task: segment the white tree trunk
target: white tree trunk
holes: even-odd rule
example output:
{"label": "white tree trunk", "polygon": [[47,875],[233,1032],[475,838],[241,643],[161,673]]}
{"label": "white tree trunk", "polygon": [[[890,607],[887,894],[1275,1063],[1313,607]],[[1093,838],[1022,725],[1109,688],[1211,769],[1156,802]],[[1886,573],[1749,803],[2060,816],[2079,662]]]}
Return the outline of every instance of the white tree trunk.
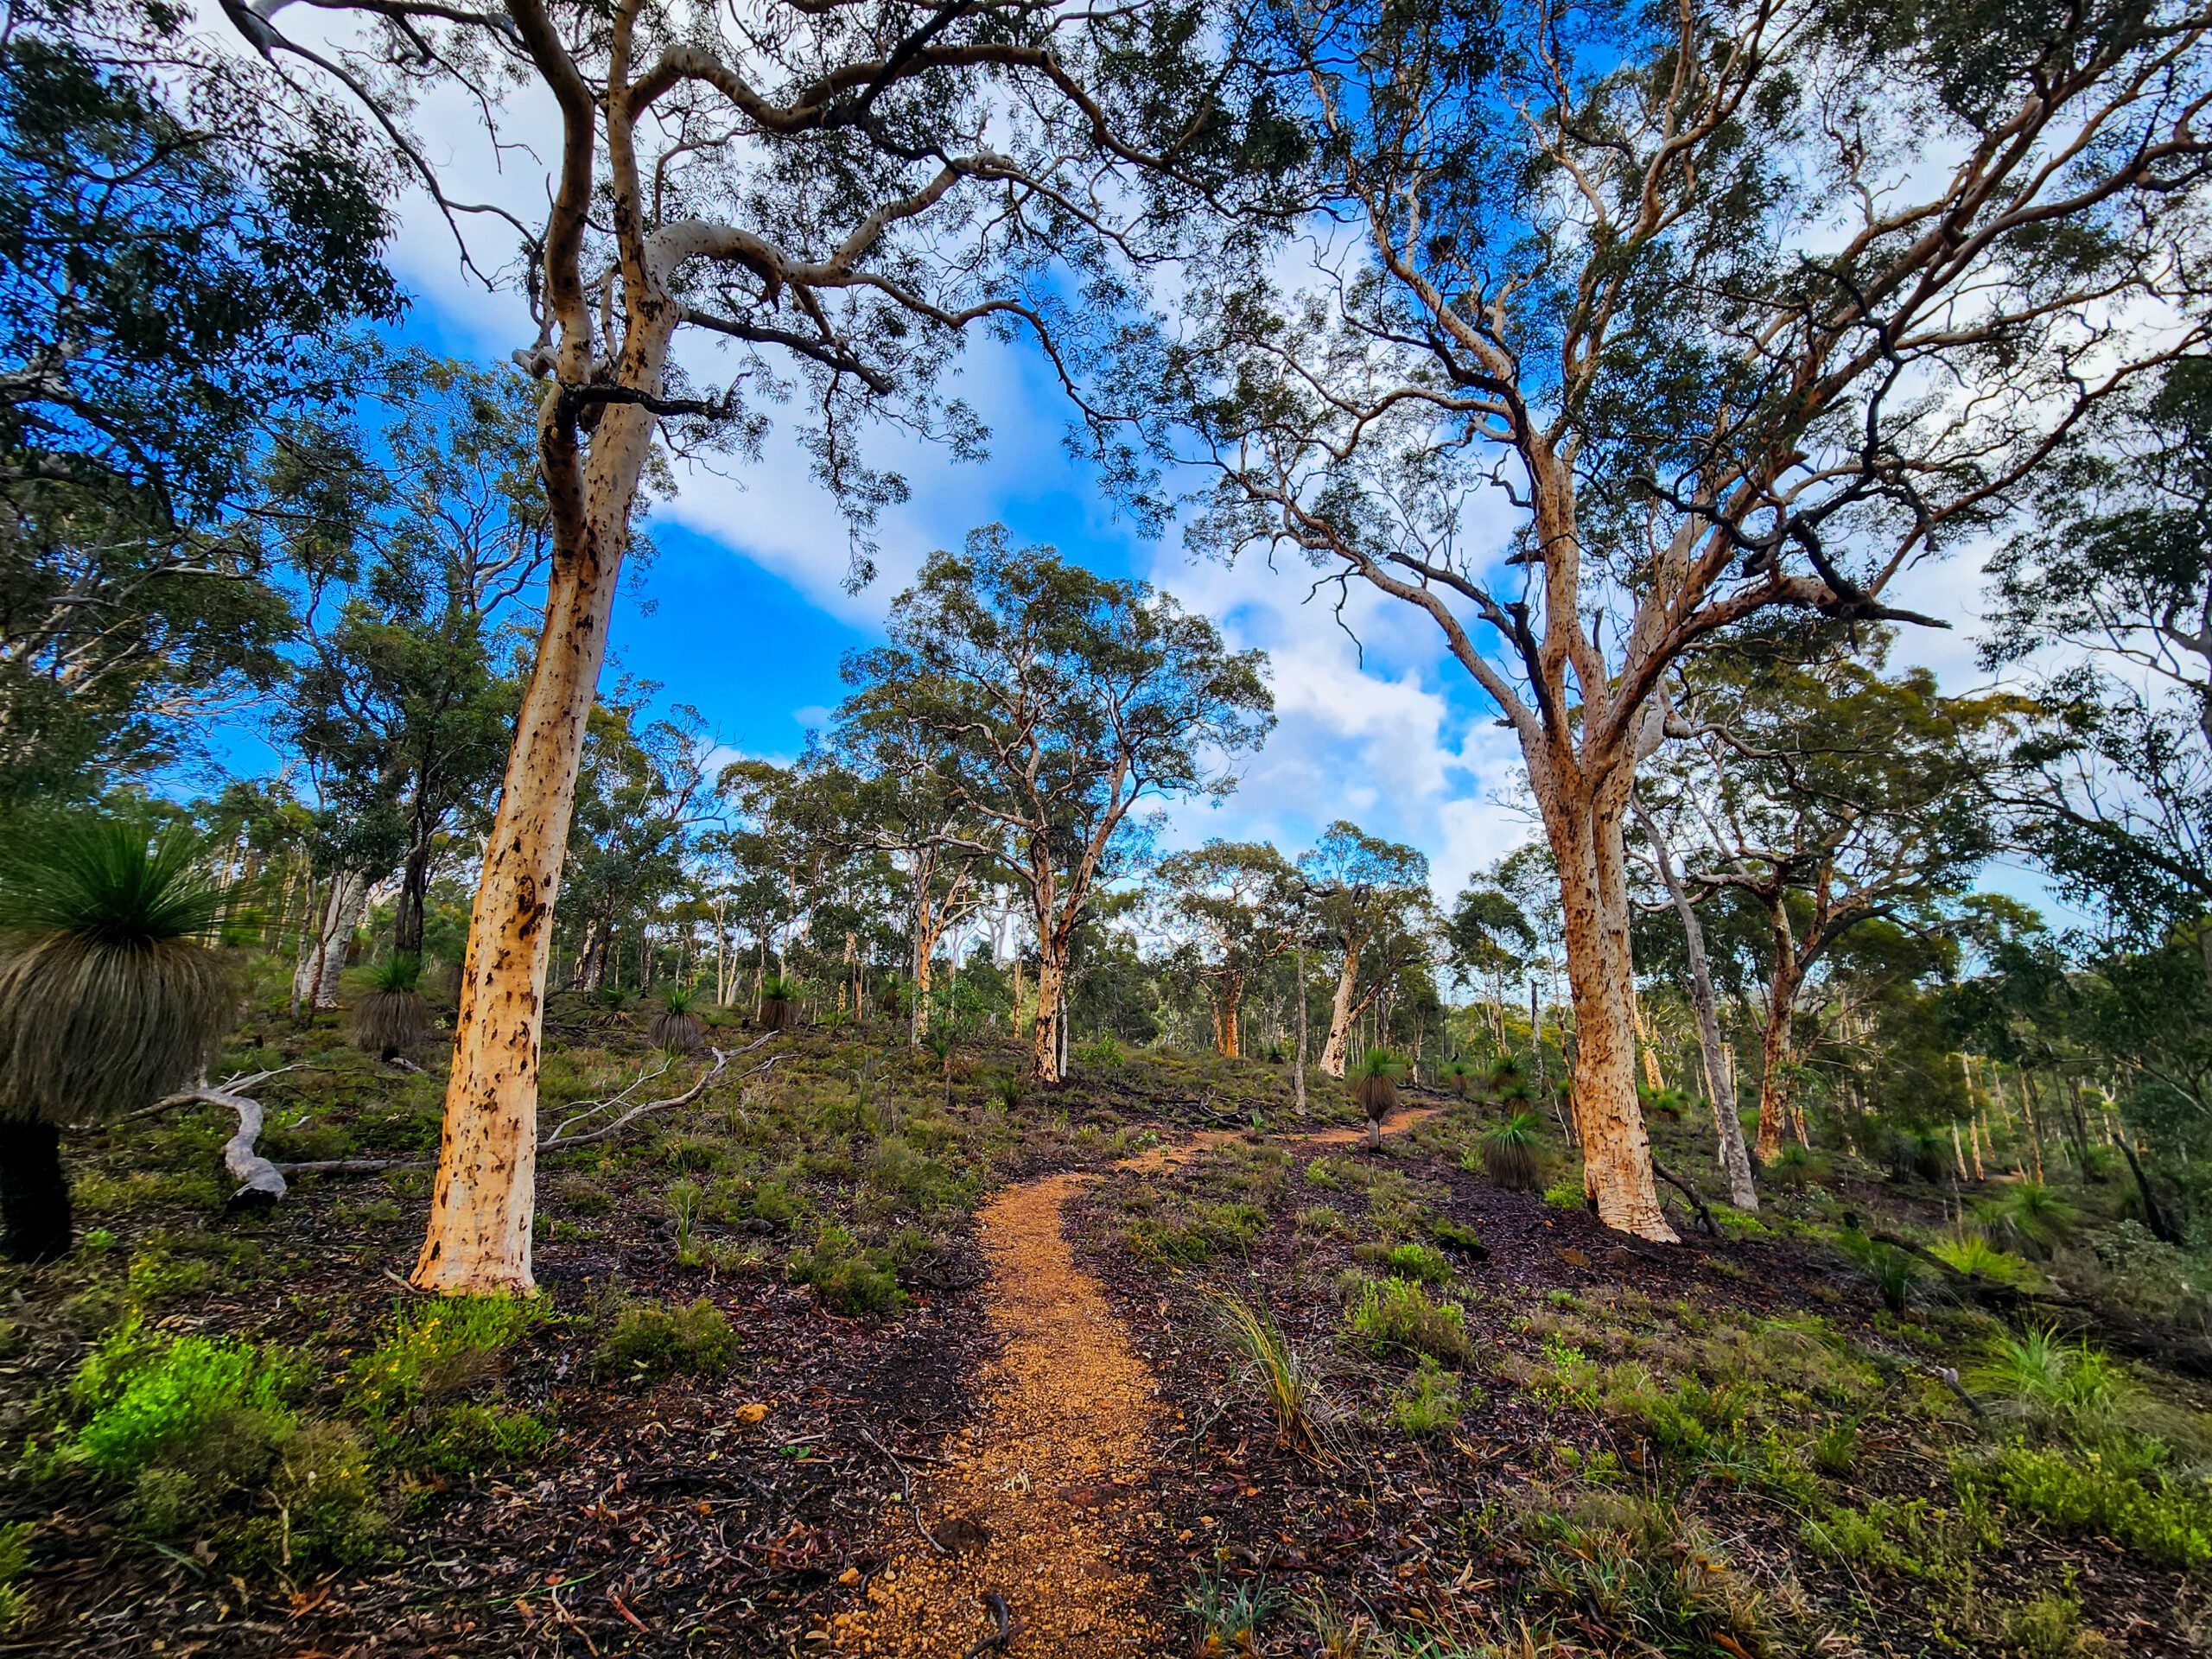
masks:
{"label": "white tree trunk", "polygon": [[[411,1283],[444,1294],[525,1292],[533,1287],[531,1259],[541,1020],[551,926],[581,760],[639,481],[651,453],[656,419],[635,404],[604,406],[585,470],[582,534],[573,544],[556,546],[543,627],[524,696],[472,914],[431,1217]],[[674,312],[669,308],[666,327],[644,344],[650,361],[629,365],[634,377],[655,390]]]}
{"label": "white tree trunk", "polygon": [[370,884],[366,872],[342,868],[333,872],[302,939],[293,983],[292,1008],[295,1018],[336,1005],[339,973],[343,965],[346,946],[361,924],[368,903]]}
{"label": "white tree trunk", "polygon": [[1326,1075],[1340,1078],[1346,1075],[1351,1027],[1355,1014],[1354,994],[1363,943],[1355,939],[1347,944],[1333,996],[1331,1022],[1319,1067]]}

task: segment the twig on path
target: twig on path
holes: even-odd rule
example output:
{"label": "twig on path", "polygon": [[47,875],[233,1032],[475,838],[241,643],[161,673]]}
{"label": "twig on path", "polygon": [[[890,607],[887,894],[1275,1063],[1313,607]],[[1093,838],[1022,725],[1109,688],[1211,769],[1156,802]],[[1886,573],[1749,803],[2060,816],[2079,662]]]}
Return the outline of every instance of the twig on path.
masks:
{"label": "twig on path", "polygon": [[904,1499],[909,1509],[917,1529],[922,1538],[939,1557],[948,1556],[952,1553],[938,1541],[924,1522],[918,1505],[914,1497],[911,1474],[905,1463],[864,1427],[860,1433],[892,1465],[901,1481]]}
{"label": "twig on path", "polygon": [[1002,1594],[992,1591],[984,1598],[998,1625],[995,1632],[981,1638],[964,1651],[962,1659],[977,1659],[984,1653],[1005,1647],[1018,1627],[1011,1617],[1008,1605]]}

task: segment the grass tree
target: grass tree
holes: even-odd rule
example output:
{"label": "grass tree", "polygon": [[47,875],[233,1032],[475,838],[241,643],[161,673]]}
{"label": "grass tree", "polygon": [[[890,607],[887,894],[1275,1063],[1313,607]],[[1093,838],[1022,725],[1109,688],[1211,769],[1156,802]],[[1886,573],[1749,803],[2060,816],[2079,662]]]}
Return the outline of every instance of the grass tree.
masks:
{"label": "grass tree", "polygon": [[346,1034],[355,1047],[388,1060],[402,1057],[427,1045],[431,1038],[428,1006],[419,989],[423,963],[418,955],[397,952],[377,963],[369,972],[370,988],[357,998],[349,1012]]}
{"label": "grass tree", "polygon": [[59,1152],[62,1128],[141,1108],[193,1079],[206,1066],[232,1015],[233,988],[227,964],[211,944],[228,899],[209,873],[202,840],[185,824],[153,829],[134,816],[76,819],[21,836],[0,879],[0,1203],[8,1256],[19,1261],[44,1261],[67,1252],[73,1239],[69,1189]]}
{"label": "grass tree", "polygon": [[[748,13],[651,0],[511,0],[479,9],[435,0],[335,0],[310,12],[276,0],[222,0],[234,29],[276,66],[367,103],[403,162],[456,227],[493,221],[518,233],[536,334],[514,358],[541,385],[536,432],[551,548],[544,620],[531,654],[474,907],[430,1225],[412,1277],[421,1288],[454,1293],[530,1288],[538,1056],[552,910],[561,882],[574,790],[636,506],[658,444],[758,449],[768,404],[803,385],[801,446],[856,524],[855,575],[865,574],[865,524],[905,483],[866,464],[856,442],[874,414],[972,453],[984,436],[970,410],[934,391],[965,331],[980,324],[1042,334],[1063,367],[1087,358],[1083,330],[1110,327],[1130,264],[1152,252],[1147,225],[1172,225],[1179,204],[1233,188],[1255,159],[1241,111],[1256,99],[1194,57],[1217,33],[1147,13],[1015,0],[872,0]],[[484,140],[474,154],[452,124],[425,143],[409,126],[416,110],[478,111]],[[514,179],[512,206],[455,200],[456,180]],[[542,151],[511,137],[521,106],[556,124]],[[726,374],[707,355],[717,343],[737,355]],[[1125,169],[1144,175],[1135,188],[1102,175]],[[543,152],[543,175],[514,166]]]}
{"label": "grass tree", "polygon": [[694,1009],[696,993],[689,986],[671,986],[664,988],[660,994],[661,1007],[649,1025],[649,1039],[655,1046],[677,1054],[696,1054],[705,1046],[706,1035],[704,1024]]}
{"label": "grass tree", "polygon": [[1398,1084],[1407,1074],[1408,1065],[1403,1058],[1381,1047],[1372,1047],[1363,1053],[1351,1072],[1353,1092],[1366,1117],[1369,1128],[1369,1144],[1371,1149],[1381,1148],[1382,1123],[1399,1103]]}
{"label": "grass tree", "polygon": [[[1637,767],[1667,738],[1669,669],[1770,607],[1859,624],[1914,617],[1894,604],[1901,574],[1987,525],[2094,409],[2205,339],[2194,247],[2206,194],[2209,0],[2091,0],[2065,9],[1712,0],[1643,9],[1530,0],[1412,7],[1357,0],[1342,6],[1273,8],[1267,48],[1317,161],[1316,186],[1345,234],[1310,239],[1288,260],[1222,259],[1194,284],[1174,346],[1128,365],[1128,405],[1141,419],[1168,384],[1188,419],[1160,444],[1215,472],[1200,541],[1219,549],[1281,548],[1422,613],[1516,738],[1556,873],[1575,1020],[1574,1100],[1589,1195],[1607,1225],[1667,1242],[1637,1090],[1624,824]],[[1477,497],[1510,516],[1501,557]]]}
{"label": "grass tree", "polygon": [[[1134,810],[1147,800],[1222,796],[1233,787],[1232,757],[1257,745],[1274,720],[1259,652],[1230,652],[1214,624],[1144,584],[1105,579],[1058,560],[1049,549],[1015,549],[996,525],[971,534],[964,554],[937,553],[892,608],[887,645],[849,658],[843,671],[854,691],[839,712],[842,723],[896,720],[936,734],[955,757],[944,779],[967,813],[1003,836],[1007,865],[1027,899],[1039,957],[1030,1068],[1040,1082],[1063,1077],[1065,981],[1071,948],[1101,881],[1122,871],[1134,848]],[[966,849],[989,855],[996,843],[975,841]]]}

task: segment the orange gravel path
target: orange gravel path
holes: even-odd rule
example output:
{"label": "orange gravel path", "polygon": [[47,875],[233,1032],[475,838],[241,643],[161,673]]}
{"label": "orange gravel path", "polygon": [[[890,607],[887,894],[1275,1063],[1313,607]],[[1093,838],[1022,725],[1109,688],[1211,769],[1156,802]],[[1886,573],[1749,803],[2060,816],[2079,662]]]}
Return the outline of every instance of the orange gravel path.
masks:
{"label": "orange gravel path", "polygon": [[[1153,1586],[1122,1564],[1145,1532],[1160,1522],[1148,1493],[1157,1412],[1154,1379],[1114,1317],[1099,1282],[1077,1268],[1063,1231],[1063,1205],[1090,1177],[1062,1173],[1007,1190],[979,1213],[979,1236],[991,1269],[985,1308],[1002,1352],[987,1375],[978,1423],[944,1447],[944,1463],[917,1484],[922,1510],[944,1554],[920,1539],[903,1506],[894,1519],[903,1541],[868,1585],[865,1604],[833,1619],[830,1637],[840,1651],[889,1659],[960,1659],[998,1629],[988,1598],[1002,1596],[1014,1624],[1008,1641],[985,1650],[1014,1659],[1157,1659],[1166,1633],[1146,1610]],[[1119,1167],[1143,1172],[1173,1167],[1242,1132],[1215,1129],[1122,1161]],[[1308,1145],[1346,1145],[1365,1139],[1364,1126],[1290,1136]],[[1437,1114],[1439,1107],[1407,1107],[1384,1120],[1383,1133],[1396,1133]]]}
{"label": "orange gravel path", "polygon": [[870,1584],[865,1606],[840,1617],[832,1635],[843,1651],[910,1659],[956,1659],[997,1628],[985,1597],[1003,1595],[1016,1624],[1005,1656],[1151,1659],[1161,1651],[1164,1630],[1142,1611],[1151,1586],[1118,1564],[1123,1548],[1158,1519],[1146,1491],[1153,1457],[1154,1381],[1128,1344],[1096,1281],[1077,1269],[1062,1231],[1062,1205],[1084,1178],[1062,1174],[1008,1190],[980,1212],[981,1237],[991,1267],[987,1313],[1004,1350],[989,1374],[978,1427],[946,1446],[947,1465],[924,1482],[918,1495],[932,1532],[955,1553],[937,1556],[899,1516],[908,1541]]}

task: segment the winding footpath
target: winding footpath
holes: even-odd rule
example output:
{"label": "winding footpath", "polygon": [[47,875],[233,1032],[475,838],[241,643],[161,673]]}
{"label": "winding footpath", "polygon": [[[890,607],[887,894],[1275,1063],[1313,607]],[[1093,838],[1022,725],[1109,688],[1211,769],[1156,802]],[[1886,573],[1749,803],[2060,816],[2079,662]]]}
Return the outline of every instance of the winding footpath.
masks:
{"label": "winding footpath", "polygon": [[[1159,1409],[1155,1380],[1115,1317],[1100,1283],[1077,1266],[1064,1231],[1065,1203],[1094,1177],[1064,1173],[1006,1190],[978,1214],[981,1242],[990,1268],[984,1303],[1001,1354],[985,1375],[985,1402],[976,1425],[951,1440],[915,1496],[931,1536],[922,1538],[912,1517],[899,1516],[906,1541],[869,1583],[865,1605],[835,1619],[830,1636],[839,1651],[890,1659],[957,1659],[996,1653],[1017,1659],[1080,1655],[1088,1659],[1150,1659],[1163,1650],[1166,1634],[1149,1612],[1153,1586],[1133,1562],[1146,1554],[1145,1535],[1162,1523],[1150,1494]],[[1214,1130],[1123,1161],[1118,1167],[1144,1171],[1173,1166],[1236,1135]],[[1306,1146],[1354,1144],[1367,1133],[1357,1127],[1293,1137]],[[1405,1108],[1384,1122],[1386,1135],[1412,1127],[1440,1109]]]}

